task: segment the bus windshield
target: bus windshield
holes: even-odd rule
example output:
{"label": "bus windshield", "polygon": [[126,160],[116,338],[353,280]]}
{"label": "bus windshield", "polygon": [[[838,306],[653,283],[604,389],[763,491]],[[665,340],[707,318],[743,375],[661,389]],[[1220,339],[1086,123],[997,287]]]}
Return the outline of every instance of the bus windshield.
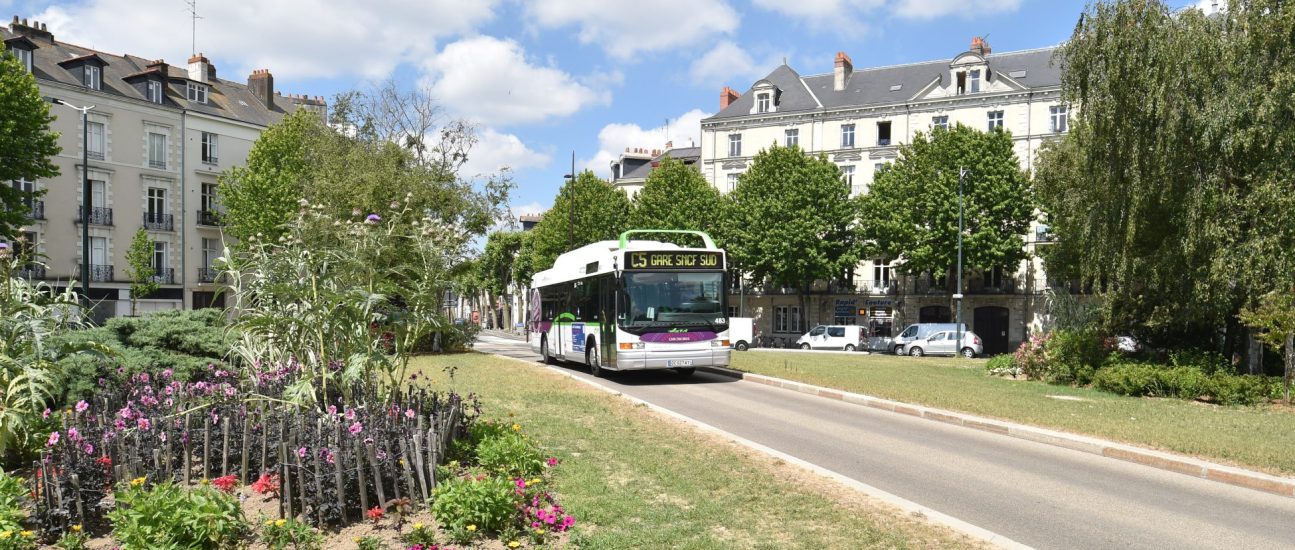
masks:
{"label": "bus windshield", "polygon": [[627,330],[679,326],[707,327],[712,330],[723,330],[722,325],[726,324],[723,272],[630,272],[624,276],[624,301],[619,317],[621,326]]}

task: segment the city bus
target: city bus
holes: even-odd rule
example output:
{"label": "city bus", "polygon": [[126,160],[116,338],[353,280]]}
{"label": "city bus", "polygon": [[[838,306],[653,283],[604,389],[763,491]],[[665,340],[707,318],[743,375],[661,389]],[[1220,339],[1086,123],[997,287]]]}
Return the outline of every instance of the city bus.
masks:
{"label": "city bus", "polygon": [[[559,255],[552,268],[536,273],[531,284],[527,328],[530,348],[550,364],[560,360],[584,363],[596,377],[606,370],[670,369],[687,376],[702,366],[728,366],[730,359],[725,278],[726,252],[716,247],[711,237],[701,231],[633,230],[622,233],[617,241],[596,242]],[[694,235],[705,245],[700,248],[688,248],[665,242],[631,239],[632,234],[657,234],[668,233]]]}

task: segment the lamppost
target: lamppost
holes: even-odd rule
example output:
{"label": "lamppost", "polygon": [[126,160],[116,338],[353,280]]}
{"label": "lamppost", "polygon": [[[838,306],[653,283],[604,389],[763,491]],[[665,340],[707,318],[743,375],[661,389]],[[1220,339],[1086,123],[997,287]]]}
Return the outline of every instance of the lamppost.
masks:
{"label": "lamppost", "polygon": [[960,355],[962,351],[963,331],[962,308],[963,292],[962,294],[963,256],[964,208],[964,180],[969,171],[965,168],[960,168],[958,178],[958,198],[959,214],[958,237],[957,270],[957,283],[956,292],[953,296],[957,303],[956,325],[957,343],[955,352]]}
{"label": "lamppost", "polygon": [[575,153],[573,150],[572,157],[571,172],[563,177],[571,182],[568,188],[569,215],[568,234],[568,239],[569,243],[568,250],[574,249],[574,206],[575,200],[574,187],[576,182],[575,163]]}
{"label": "lamppost", "polygon": [[57,98],[46,96],[45,100],[50,103],[67,107],[80,112],[82,116],[83,138],[82,181],[83,192],[81,217],[82,233],[82,258],[81,281],[83,306],[89,308],[90,300],[89,296],[91,275],[89,231],[91,200],[91,189],[88,174],[88,113],[94,106],[79,107]]}

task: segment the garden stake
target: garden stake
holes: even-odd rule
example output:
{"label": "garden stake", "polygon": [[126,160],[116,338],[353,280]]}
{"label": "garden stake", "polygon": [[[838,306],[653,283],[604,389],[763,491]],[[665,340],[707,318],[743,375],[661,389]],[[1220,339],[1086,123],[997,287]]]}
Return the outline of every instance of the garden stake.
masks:
{"label": "garden stake", "polygon": [[288,450],[287,443],[280,441],[280,447],[281,493],[281,513],[283,512],[282,508],[286,505],[286,518],[294,518],[295,516],[292,503],[291,480],[288,463]]}
{"label": "garden stake", "polygon": [[347,515],[345,506],[343,474],[342,473],[345,464],[344,447],[338,444],[334,459],[334,480],[335,484],[337,505],[340,516],[340,523],[344,525],[347,521]]}
{"label": "garden stake", "polygon": [[436,469],[439,464],[439,455],[436,443],[437,439],[437,435],[434,428],[428,428],[427,436],[429,459],[430,484],[433,491],[437,487]]}
{"label": "garden stake", "polygon": [[353,442],[352,447],[354,455],[356,459],[356,478],[358,485],[361,507],[360,514],[362,520],[364,512],[368,510],[367,488],[364,479],[364,459],[363,454],[360,449],[360,442]]}
{"label": "garden stake", "polygon": [[421,441],[424,433],[421,429],[422,417],[420,414],[418,423],[420,427],[414,434],[413,445],[413,452],[417,475],[418,482],[423,500],[426,501],[429,495],[426,473]]}
{"label": "garden stake", "polygon": [[190,432],[191,421],[189,413],[185,413],[184,417],[185,425],[185,429],[183,439],[183,483],[186,487],[190,484],[191,468],[192,468],[191,459],[191,430]]}
{"label": "garden stake", "polygon": [[[404,439],[400,439],[399,444],[401,452],[401,461],[405,482],[412,501],[415,486],[411,471],[410,459],[408,449],[409,445]],[[422,493],[424,501],[426,498],[426,494],[424,490]]]}
{"label": "garden stake", "polygon": [[206,478],[210,477],[209,457],[210,441],[210,427],[211,423],[204,418],[203,421],[203,435],[202,458],[202,478]]}
{"label": "garden stake", "polygon": [[240,485],[246,485],[248,480],[248,467],[250,451],[249,442],[249,431],[251,427],[250,418],[250,412],[243,417],[242,443],[240,451],[241,458],[240,473]]}
{"label": "garden stake", "polygon": [[[304,468],[301,455],[294,452],[296,464],[298,485],[298,491],[300,499],[300,506],[303,519],[308,520],[307,511],[307,505],[305,475],[305,468]],[[318,507],[312,507],[316,515],[317,519],[320,517]],[[296,441],[294,437],[294,445]]]}
{"label": "garden stake", "polygon": [[[322,458],[318,456],[318,453],[313,453],[311,461],[313,467],[315,482],[315,490],[321,498],[324,493],[323,478],[321,473],[320,464]],[[323,507],[317,502],[316,506],[319,525],[324,525]],[[317,419],[316,435],[322,443],[323,432],[322,427],[322,419]]]}
{"label": "garden stake", "polygon": [[86,520],[80,489],[80,485],[79,476],[76,474],[71,474],[70,479],[73,488],[75,492],[76,507],[78,519],[81,524],[85,524]]}
{"label": "garden stake", "polygon": [[378,465],[377,466],[376,458],[373,447],[365,445],[364,448],[366,452],[368,462],[370,466],[376,487],[376,491],[378,499],[377,503],[379,506],[386,502],[386,500]]}
{"label": "garden stake", "polygon": [[229,440],[229,416],[222,416],[221,420],[222,424],[222,437],[223,441],[222,446],[222,458],[221,475],[222,477],[228,475]]}

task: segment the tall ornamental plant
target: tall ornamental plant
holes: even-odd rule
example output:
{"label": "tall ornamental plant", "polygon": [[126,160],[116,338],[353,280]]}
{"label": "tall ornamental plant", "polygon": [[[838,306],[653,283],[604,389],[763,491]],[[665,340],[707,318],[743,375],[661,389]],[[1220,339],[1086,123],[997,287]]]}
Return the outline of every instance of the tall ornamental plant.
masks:
{"label": "tall ornamental plant", "polygon": [[285,391],[282,398],[303,405],[332,403],[339,397],[349,403],[355,401],[352,382],[371,383],[381,397],[407,379],[409,357],[421,340],[449,325],[439,310],[445,291],[451,287],[451,268],[466,257],[469,233],[412,208],[408,197],[382,212],[353,211],[348,218],[333,217],[325,208],[301,200],[298,214],[282,236],[272,242],[254,236],[235,254],[226,249],[223,261],[237,317],[232,327],[238,335],[232,352],[250,376],[298,367],[305,375]]}

